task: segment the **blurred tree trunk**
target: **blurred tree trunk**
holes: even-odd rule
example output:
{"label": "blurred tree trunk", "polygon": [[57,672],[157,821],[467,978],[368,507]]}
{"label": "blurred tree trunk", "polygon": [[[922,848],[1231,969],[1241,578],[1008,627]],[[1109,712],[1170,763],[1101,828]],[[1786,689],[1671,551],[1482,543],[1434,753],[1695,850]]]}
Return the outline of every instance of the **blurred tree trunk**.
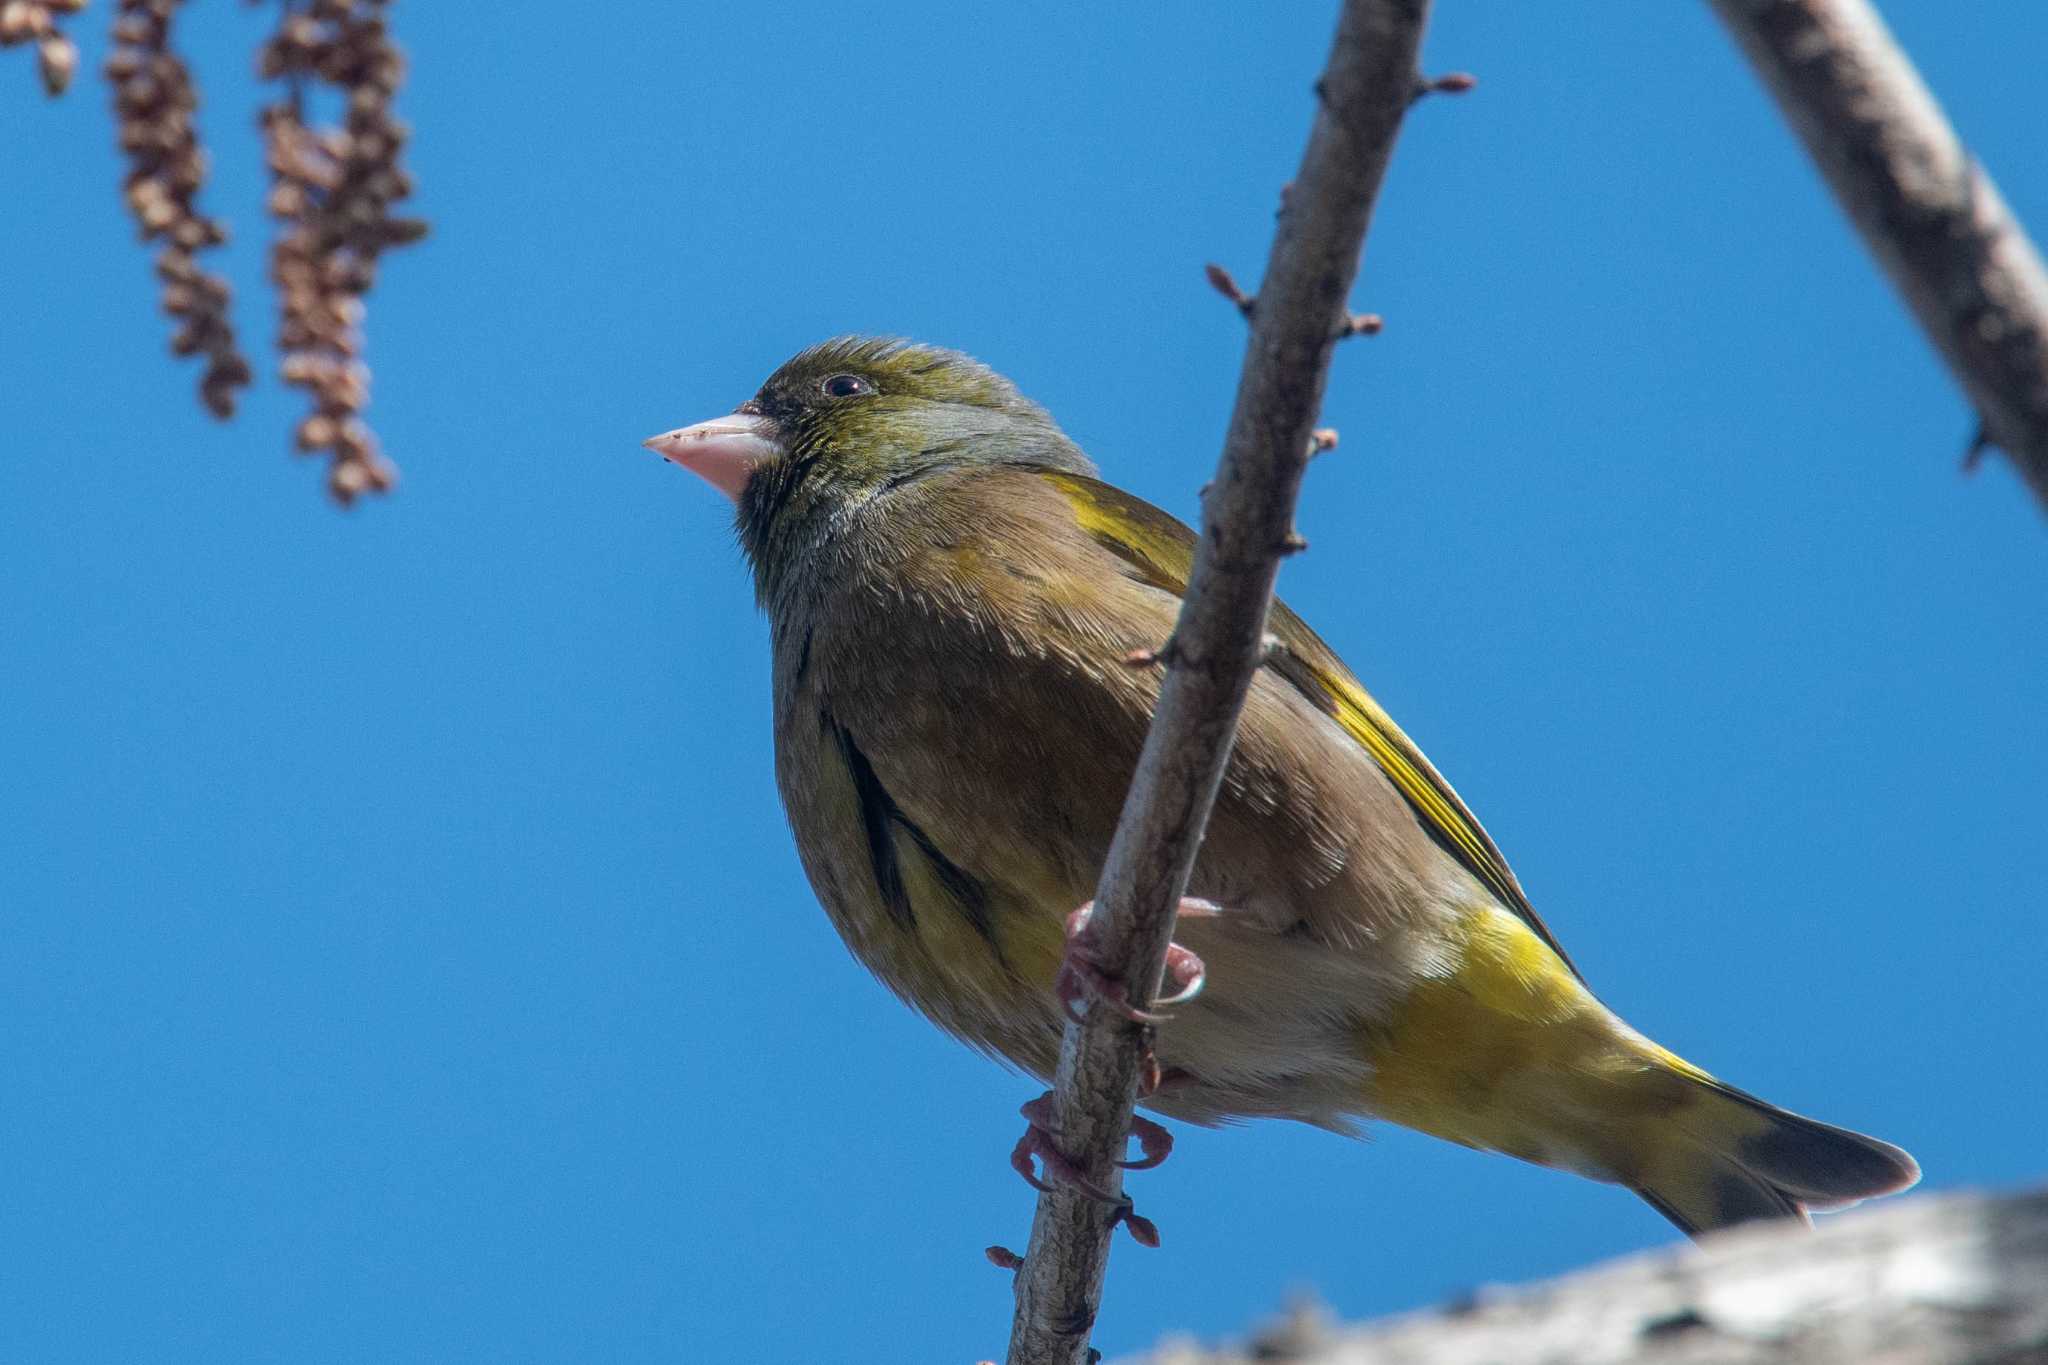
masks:
{"label": "blurred tree trunk", "polygon": [[1703,1246],[1641,1255],[1536,1285],[1487,1290],[1452,1306],[1361,1324],[1338,1327],[1307,1307],[1238,1348],[1208,1350],[1171,1342],[1142,1358],[1146,1365],[1232,1365],[1255,1361],[1329,1365],[1806,1365],[2048,1365],[2048,1191],[2014,1195],[1959,1194],[1905,1199],[1823,1220],[1814,1233],[1785,1225],[1758,1226],[1711,1238]]}

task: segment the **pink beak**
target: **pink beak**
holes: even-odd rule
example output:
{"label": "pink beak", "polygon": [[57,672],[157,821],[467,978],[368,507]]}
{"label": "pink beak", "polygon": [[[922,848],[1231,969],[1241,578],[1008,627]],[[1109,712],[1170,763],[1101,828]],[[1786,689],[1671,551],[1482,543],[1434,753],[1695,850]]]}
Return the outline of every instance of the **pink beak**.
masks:
{"label": "pink beak", "polygon": [[700,476],[735,502],[755,467],[784,453],[770,420],[762,416],[739,413],[672,430],[644,441],[646,447]]}

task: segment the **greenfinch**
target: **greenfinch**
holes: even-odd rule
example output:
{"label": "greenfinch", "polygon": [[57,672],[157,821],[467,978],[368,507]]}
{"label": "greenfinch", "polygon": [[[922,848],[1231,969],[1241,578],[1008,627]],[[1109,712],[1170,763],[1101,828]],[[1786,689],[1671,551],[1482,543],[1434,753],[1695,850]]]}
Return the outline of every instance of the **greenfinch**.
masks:
{"label": "greenfinch", "polygon": [[[853,953],[894,991],[950,1033],[1041,1078],[1053,1072],[1066,1016],[1052,985],[1063,969],[1070,913],[1092,896],[1161,685],[1160,669],[1132,666],[1173,631],[1196,542],[1186,525],[1109,483],[1042,409],[995,372],[956,351],[857,336],[831,340],[796,355],[733,413],[646,442],[734,500],[738,535],[772,631],[775,769],[799,855],[817,896]],[[1206,987],[1156,1030],[1159,1083],[1146,1107],[1200,1125],[1274,1115],[1346,1132],[1373,1118],[1630,1188],[1690,1235],[1896,1191],[1918,1179],[1913,1158],[1892,1145],[1796,1115],[1728,1085],[1636,1032],[1597,1000],[1532,907],[1501,853],[1447,782],[1298,615],[1274,602],[1269,655],[1252,682],[1228,770],[1188,888],[1210,908],[1182,919],[1176,938],[1207,966]]]}

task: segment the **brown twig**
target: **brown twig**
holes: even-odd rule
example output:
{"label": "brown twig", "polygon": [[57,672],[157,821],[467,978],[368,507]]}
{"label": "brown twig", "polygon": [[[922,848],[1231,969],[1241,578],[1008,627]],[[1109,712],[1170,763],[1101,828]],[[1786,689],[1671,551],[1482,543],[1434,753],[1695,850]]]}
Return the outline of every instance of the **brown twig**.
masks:
{"label": "brown twig", "polygon": [[[1310,454],[1311,434],[1372,207],[1417,77],[1417,55],[1429,0],[1346,0],[1323,79],[1312,133],[1283,212],[1251,324],[1246,360],[1218,472],[1204,496],[1204,523],[1159,702],[1098,888],[1093,921],[1098,965],[1144,1000],[1157,996],[1179,903],[1228,757],[1245,692],[1260,659],[1266,614],[1281,554],[1291,544],[1293,507]],[[1009,1365],[1077,1365],[1086,1355],[1118,1209],[1068,1185],[1040,1195],[1024,1267],[1018,1272]],[[1127,1138],[1141,1064],[1141,1031],[1109,1009],[1090,1007],[1085,1022],[1067,1026],[1056,1075],[1053,1127],[1062,1152],[1094,1185],[1113,1193],[1121,1189],[1120,1155]]]}
{"label": "brown twig", "polygon": [[46,93],[53,98],[65,92],[76,70],[78,55],[76,47],[62,30],[59,16],[78,12],[85,7],[87,0],[5,0],[0,6],[0,47],[36,43],[39,74]]}
{"label": "brown twig", "polygon": [[1988,175],[1965,148],[1911,64],[1866,0],[1711,0],[1861,233],[1976,409],[1990,442],[2004,451],[2043,505],[2048,508],[2048,270]]}
{"label": "brown twig", "polygon": [[[1210,263],[1205,266],[1205,275],[1211,287],[1234,305],[1247,320],[1251,319],[1257,306],[1257,298],[1245,292],[1228,269],[1216,263]],[[1376,336],[1384,330],[1384,318],[1376,313],[1347,313],[1339,319],[1334,332],[1334,339],[1341,340],[1354,336]]]}
{"label": "brown twig", "polygon": [[156,264],[163,310],[180,324],[169,346],[175,356],[205,355],[208,364],[198,386],[202,402],[213,415],[224,420],[234,415],[237,390],[250,384],[253,370],[237,346],[229,314],[231,291],[225,279],[199,267],[199,253],[226,242],[225,226],[193,205],[206,174],[206,156],[196,133],[197,93],[185,63],[172,48],[171,37],[181,0],[121,0],[105,73],[113,89],[118,141],[130,165],[123,182],[124,198],[144,240],[162,241]]}
{"label": "brown twig", "polygon": [[[277,32],[261,52],[260,74],[287,82],[286,96],[265,108],[262,118],[273,184],[267,207],[283,228],[272,249],[271,274],[280,296],[282,376],[311,394],[314,408],[294,432],[299,451],[329,453],[328,491],[345,506],[364,493],[388,491],[397,476],[361,415],[368,404],[370,372],[362,360],[362,298],[371,290],[381,252],[419,240],[427,231],[423,221],[393,216],[391,206],[410,195],[413,182],[397,162],[409,130],[393,115],[391,104],[404,70],[384,18],[385,0],[312,0],[303,10],[287,6]],[[312,79],[341,88],[347,107],[341,126],[317,130],[306,125],[301,88]]]}
{"label": "brown twig", "polygon": [[1257,299],[1244,291],[1227,268],[1213,262],[1205,265],[1205,275],[1212,288],[1233,304],[1248,320],[1253,314]]}
{"label": "brown twig", "polygon": [[1437,77],[1424,79],[1419,83],[1416,93],[1418,98],[1431,93],[1450,94],[1454,95],[1468,93],[1477,87],[1478,81],[1475,75],[1465,72],[1452,72]]}

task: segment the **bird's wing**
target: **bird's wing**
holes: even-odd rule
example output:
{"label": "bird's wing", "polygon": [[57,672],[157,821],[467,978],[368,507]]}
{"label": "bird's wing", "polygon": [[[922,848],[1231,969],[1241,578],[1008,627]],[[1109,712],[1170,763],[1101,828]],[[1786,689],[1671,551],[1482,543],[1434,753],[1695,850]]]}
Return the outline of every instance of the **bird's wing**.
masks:
{"label": "bird's wing", "polygon": [[[1331,719],[1373,759],[1433,838],[1570,966],[1570,959],[1534,910],[1500,850],[1448,783],[1308,625],[1277,599],[1269,619],[1270,633],[1279,641],[1266,666]],[[1134,577],[1177,596],[1184,594],[1195,547],[1194,535],[1184,524],[1156,507],[1097,479],[1060,471],[1045,471],[1041,476],[1064,496],[1082,530],[1129,565]]]}

